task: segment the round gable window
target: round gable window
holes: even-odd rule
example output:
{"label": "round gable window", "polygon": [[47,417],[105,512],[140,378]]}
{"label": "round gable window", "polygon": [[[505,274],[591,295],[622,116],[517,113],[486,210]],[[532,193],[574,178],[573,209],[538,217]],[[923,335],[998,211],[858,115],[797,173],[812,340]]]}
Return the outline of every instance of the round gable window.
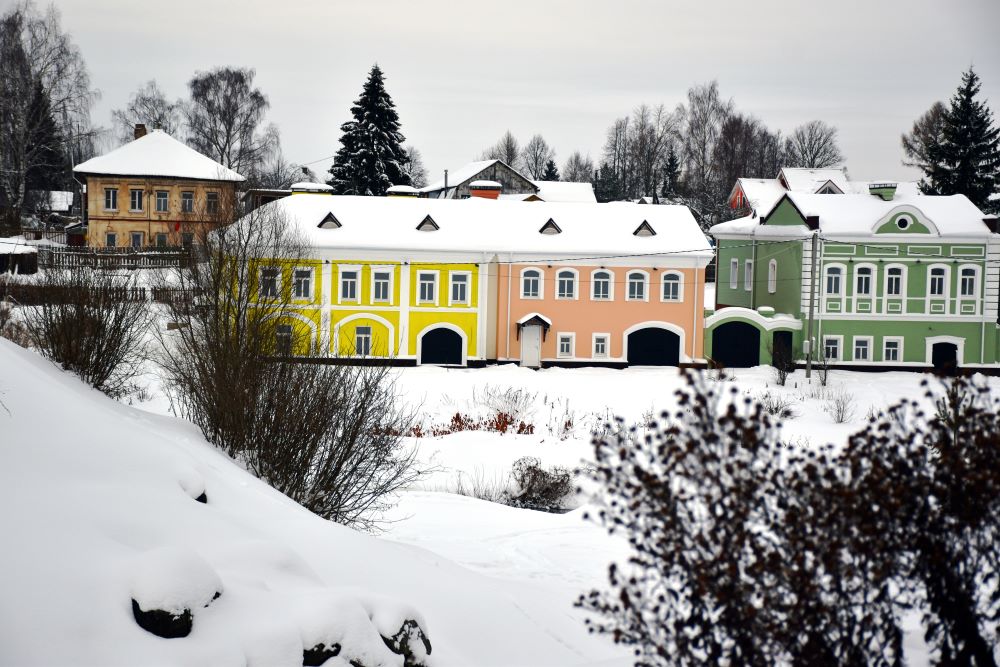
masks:
{"label": "round gable window", "polygon": [[897,227],[901,230],[906,230],[911,226],[912,220],[909,216],[905,215],[901,215],[896,219],[896,223]]}

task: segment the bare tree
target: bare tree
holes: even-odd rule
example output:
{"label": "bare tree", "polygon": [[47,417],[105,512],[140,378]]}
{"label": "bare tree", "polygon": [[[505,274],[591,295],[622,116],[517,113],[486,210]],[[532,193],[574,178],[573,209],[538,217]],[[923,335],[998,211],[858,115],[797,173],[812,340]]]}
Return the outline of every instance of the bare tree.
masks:
{"label": "bare tree", "polygon": [[415,463],[415,450],[404,448],[401,436],[410,429],[410,415],[400,409],[388,367],[376,364],[344,365],[324,363],[330,342],[318,339],[292,303],[293,290],[310,288],[292,270],[309,253],[276,205],[262,206],[233,224],[222,227],[207,224],[202,243],[206,251],[203,260],[169,278],[170,283],[197,297],[173,299],[167,310],[176,327],[159,335],[164,349],[162,361],[176,411],[199,427],[207,439],[244,464],[251,472],[320,516],[349,525],[372,528],[394,491],[412,482],[420,473]]}
{"label": "bare tree", "polygon": [[837,144],[837,128],[818,120],[813,120],[796,128],[786,141],[784,161],[786,166],[808,168],[824,168],[839,165],[845,160]]}
{"label": "bare tree", "polygon": [[150,80],[132,94],[128,103],[124,108],[113,110],[111,114],[116,137],[122,144],[132,140],[135,124],[144,124],[151,129],[161,129],[178,139],[184,122],[183,103],[179,100],[170,102],[155,80]]}
{"label": "bare tree", "polygon": [[723,124],[734,111],[733,101],[722,99],[716,81],[689,88],[687,104],[679,109],[683,122],[682,132],[683,162],[684,167],[683,186],[685,201],[691,208],[703,226],[708,226],[718,221],[725,210],[726,205],[724,195],[720,197],[720,192],[724,189],[716,169],[716,146],[721,136]]}
{"label": "bare tree", "polygon": [[594,178],[595,166],[589,155],[585,157],[578,151],[574,151],[567,160],[563,167],[561,174],[562,180],[570,182],[593,182]]}
{"label": "bare tree", "polygon": [[653,107],[643,104],[634,110],[632,116],[630,142],[628,148],[633,172],[634,196],[648,196],[656,194],[659,179],[670,147],[677,137],[681,119],[677,113],[668,111],[663,104]]}
{"label": "bare tree", "polygon": [[480,157],[481,160],[499,159],[515,169],[520,169],[521,150],[520,144],[508,129],[501,138],[492,146],[484,150]]}
{"label": "bare tree", "polygon": [[45,299],[41,305],[24,309],[24,323],[30,341],[42,354],[102,392],[116,398],[129,394],[146,358],[146,340],[152,317],[143,289],[137,288],[135,277],[117,275],[97,270],[77,269],[69,272],[51,271],[45,273],[42,283]]}
{"label": "bare tree", "polygon": [[901,141],[905,157],[902,163],[906,166],[915,167],[926,173],[930,172],[935,161],[930,153],[942,143],[945,122],[946,106],[938,100],[921,117],[914,122],[910,133],[902,135]]}
{"label": "bare tree", "polygon": [[532,180],[541,180],[545,171],[547,163],[555,158],[555,151],[551,148],[540,134],[535,134],[524,147],[521,152],[521,156],[520,163]]}
{"label": "bare tree", "polygon": [[264,125],[264,119],[269,103],[263,92],[254,86],[255,70],[248,68],[219,67],[207,72],[198,72],[189,82],[190,100],[184,107],[188,145],[239,173],[250,174],[265,160],[276,147],[278,133],[275,125]]}
{"label": "bare tree", "polygon": [[423,161],[421,152],[416,148],[412,146],[405,146],[404,149],[407,159],[404,165],[404,170],[409,176],[411,185],[416,188],[421,188],[427,185],[427,172]]}
{"label": "bare tree", "polygon": [[29,171],[38,166],[37,160],[48,160],[48,152],[33,150],[31,117],[32,99],[39,84],[43,88],[52,116],[58,125],[67,163],[63,167],[68,175],[73,161],[81,156],[79,146],[93,138],[89,113],[98,93],[90,87],[89,75],[83,58],[70,36],[61,29],[59,12],[52,4],[42,14],[30,0],[17,3],[0,18],[0,180],[8,211],[8,224],[16,224],[26,193],[25,181]]}
{"label": "bare tree", "polygon": [[758,119],[738,113],[733,113],[723,122],[718,141],[714,150],[715,161],[714,168],[720,189],[719,193],[723,198],[728,190],[740,177],[771,178],[782,168],[782,145],[780,133],[773,133]]}

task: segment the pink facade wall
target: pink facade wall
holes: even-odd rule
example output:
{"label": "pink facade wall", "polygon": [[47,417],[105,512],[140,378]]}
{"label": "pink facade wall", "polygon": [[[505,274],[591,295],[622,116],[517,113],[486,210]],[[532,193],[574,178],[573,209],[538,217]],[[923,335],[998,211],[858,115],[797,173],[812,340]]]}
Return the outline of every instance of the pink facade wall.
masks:
{"label": "pink facade wall", "polygon": [[[517,333],[517,320],[535,311],[552,320],[552,325],[542,345],[541,358],[546,361],[557,360],[557,339],[559,333],[574,333],[576,342],[574,360],[587,361],[592,359],[593,334],[610,333],[610,353],[608,358],[593,361],[622,361],[626,332],[645,323],[667,323],[684,334],[681,361],[701,358],[703,354],[703,299],[705,272],[703,268],[660,268],[616,266],[603,268],[613,274],[613,295],[609,301],[592,299],[592,273],[603,267],[597,266],[572,266],[517,264],[498,266],[497,359],[520,359],[520,344]],[[557,274],[568,267],[577,271],[577,293],[575,299],[556,299]],[[679,302],[661,302],[661,276],[668,272],[681,274],[682,297]],[[645,271],[648,277],[645,301],[627,300],[627,276],[632,270]],[[522,298],[521,272],[529,268],[539,270],[544,276],[539,298]]]}

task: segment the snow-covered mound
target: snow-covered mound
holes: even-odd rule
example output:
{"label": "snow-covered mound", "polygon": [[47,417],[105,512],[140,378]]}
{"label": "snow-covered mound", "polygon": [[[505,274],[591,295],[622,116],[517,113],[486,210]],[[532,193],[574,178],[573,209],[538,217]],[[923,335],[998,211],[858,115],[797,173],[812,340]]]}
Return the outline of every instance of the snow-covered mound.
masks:
{"label": "snow-covered mound", "polygon": [[[414,655],[432,665],[581,665],[608,655],[606,641],[588,637],[567,599],[552,599],[529,584],[500,580],[467,570],[424,550],[364,535],[318,518],[240,469],[206,442],[190,424],[127,407],[104,397],[35,355],[0,338],[0,529],[0,665],[300,665],[309,649],[341,647],[340,654],[323,664],[403,665],[403,659],[381,639],[408,640]],[[140,628],[137,615],[153,608],[172,614],[191,613],[190,635],[169,640]]]}

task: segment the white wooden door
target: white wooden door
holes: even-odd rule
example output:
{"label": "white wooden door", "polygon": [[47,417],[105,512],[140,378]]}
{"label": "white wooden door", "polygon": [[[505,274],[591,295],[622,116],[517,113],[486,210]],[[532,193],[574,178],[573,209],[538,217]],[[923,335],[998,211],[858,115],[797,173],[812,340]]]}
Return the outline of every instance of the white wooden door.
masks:
{"label": "white wooden door", "polygon": [[537,325],[527,325],[522,328],[521,333],[521,344],[520,365],[525,367],[536,368],[540,367],[541,326]]}

